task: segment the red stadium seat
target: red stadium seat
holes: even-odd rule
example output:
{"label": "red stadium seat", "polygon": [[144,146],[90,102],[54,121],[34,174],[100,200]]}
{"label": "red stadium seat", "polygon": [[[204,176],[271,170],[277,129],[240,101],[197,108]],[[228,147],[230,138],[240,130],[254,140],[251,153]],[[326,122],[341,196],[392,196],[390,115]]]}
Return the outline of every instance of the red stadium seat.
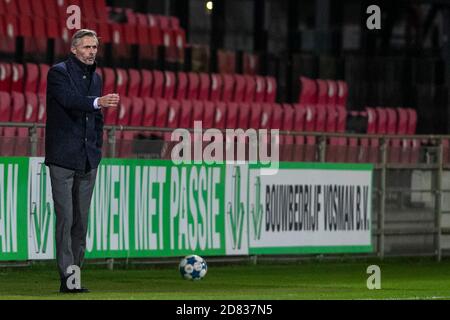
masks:
{"label": "red stadium seat", "polygon": [[[189,104],[184,104],[186,105],[181,106],[181,102],[176,100],[171,100],[168,104],[168,110],[167,123],[166,127],[169,128],[176,129],[185,125],[189,125],[190,121],[191,111],[191,106],[190,102],[186,100],[182,102],[189,102]],[[170,142],[171,140],[171,132],[165,132],[164,136],[164,140]]]}
{"label": "red stadium seat", "polygon": [[47,77],[49,69],[50,68],[49,65],[43,64],[39,64],[39,78],[38,93],[40,94],[44,94],[46,93],[47,81]]}
{"label": "red stadium seat", "polygon": [[[407,109],[408,115],[407,135],[412,135],[416,134],[417,120],[417,114],[416,110],[409,108]],[[413,139],[411,143],[411,151],[410,162],[413,163],[417,163],[419,162],[420,142],[418,139]]]}
{"label": "red stadium seat", "polygon": [[24,89],[25,92],[31,92],[36,93],[38,88],[39,69],[38,65],[31,63],[26,63],[25,66],[26,73],[26,77]]}
{"label": "red stadium seat", "polygon": [[[378,150],[379,142],[377,138],[362,138],[360,142],[362,150],[363,157],[363,161],[367,162],[378,163],[377,155],[378,157]],[[377,126],[377,114],[374,108],[366,107],[367,121],[367,129],[366,134],[376,134]]]}
{"label": "red stadium seat", "polygon": [[203,104],[203,128],[214,128],[214,118],[216,110],[215,107],[215,103],[210,101],[204,101]]}
{"label": "red stadium seat", "polygon": [[[304,104],[293,104],[294,112],[294,117],[293,130],[296,132],[303,132],[307,130],[305,130],[306,116],[306,108]],[[297,161],[304,161],[305,147],[305,136],[300,135],[296,135],[292,138],[294,139],[294,144],[292,156],[292,160]]]}
{"label": "red stadium seat", "polygon": [[237,128],[238,122],[238,104],[234,102],[228,102],[226,105],[226,121],[225,128],[229,129],[227,128],[233,129]]}
{"label": "red stadium seat", "polygon": [[187,99],[189,99],[193,100],[198,99],[199,93],[199,91],[200,79],[198,74],[193,72],[189,72],[191,73],[188,73],[188,84]]}
{"label": "red stadium seat", "polygon": [[[38,108],[37,122],[40,123],[45,123],[46,121],[46,95],[45,93],[43,94],[39,94],[38,97],[39,101]],[[45,128],[38,128],[37,130],[39,138],[44,139],[45,137]],[[43,152],[39,152],[40,155]]]}
{"label": "red stadium seat", "polygon": [[141,76],[140,72],[138,70],[134,69],[130,69],[128,70],[129,78],[128,95],[130,97],[138,97],[140,96]]}
{"label": "red stadium seat", "polygon": [[215,102],[220,100],[222,95],[222,77],[218,74],[213,73],[212,75],[211,73],[211,88],[210,93],[209,100]]}
{"label": "red stadium seat", "polygon": [[[220,129],[224,129],[227,128],[227,123],[228,117],[227,112],[228,108],[227,103],[219,101],[220,102],[215,102],[214,124],[214,128]],[[233,109],[232,112],[236,112]]]}
{"label": "red stadium seat", "polygon": [[277,90],[277,86],[276,81],[274,77],[266,77],[266,91],[265,102],[269,102],[271,103],[275,102]]}
{"label": "red stadium seat", "polygon": [[266,89],[266,83],[264,77],[260,76],[256,76],[256,85],[254,101],[257,102],[264,102]]}
{"label": "red stadium seat", "polygon": [[[61,36],[61,29],[58,22],[58,19],[49,17],[46,19],[45,20],[45,26],[46,34],[47,38],[51,39],[55,39]],[[102,42],[104,42],[104,40],[102,37]]]}
{"label": "red stadium seat", "polygon": [[95,2],[94,0],[96,12],[98,17],[100,21],[107,21],[108,18],[106,6],[106,0],[96,0]]}
{"label": "red stadium seat", "polygon": [[[131,98],[131,107],[129,123],[130,126],[144,126],[145,104],[145,100],[142,98],[135,96]],[[129,136],[128,134],[125,136]],[[127,131],[126,132],[123,133],[127,133]]]}
{"label": "red stadium seat", "polygon": [[377,116],[377,122],[376,133],[379,134],[386,134],[387,132],[387,113],[385,109],[383,108],[378,107],[374,110],[376,110]]}
{"label": "red stadium seat", "polygon": [[34,1],[30,1],[32,15],[35,16],[43,18],[57,18],[56,5],[57,4],[53,1],[41,0],[32,0]]}
{"label": "red stadium seat", "polygon": [[[0,14],[0,52],[5,54],[13,58],[15,54],[16,48],[16,38],[19,34],[19,28],[16,16],[14,15],[9,15],[1,16]],[[11,4],[15,1],[10,1]]]}
{"label": "red stadium seat", "polygon": [[[26,104],[25,111],[24,122],[34,123],[38,121],[39,105],[38,96],[33,92],[26,92],[25,94],[25,98]],[[28,136],[28,130],[26,127],[26,136]]]}
{"label": "red stadium seat", "polygon": [[276,144],[278,148],[278,151],[280,151],[280,147],[281,139],[280,134],[271,136],[273,132],[270,130],[281,130],[283,123],[283,113],[284,109],[281,105],[276,103],[272,103],[271,105],[272,109],[272,115],[269,126],[268,134],[269,144]]}
{"label": "red stadium seat", "polygon": [[19,16],[20,14],[19,6],[18,5],[18,1],[4,1],[4,6],[5,12],[9,14],[10,15]]}
{"label": "red stadium seat", "polygon": [[244,101],[247,102],[253,102],[255,99],[255,89],[256,85],[254,76],[246,75],[244,76],[246,84],[245,87]]}
{"label": "red stadium seat", "polygon": [[254,129],[257,130],[260,128],[261,122],[262,104],[260,103],[251,103],[250,105],[251,107],[249,127]]}
{"label": "red stadium seat", "polygon": [[103,22],[99,22],[98,25],[97,35],[100,37],[100,41],[105,44],[107,43],[111,43],[112,42],[112,38],[111,25],[105,21]]}
{"label": "red stadium seat", "polygon": [[160,27],[156,24],[156,20],[154,16],[150,14],[147,15],[148,19],[149,30],[150,40],[150,44],[154,46],[159,46],[163,44],[162,35],[162,31]]}
{"label": "red stadium seat", "polygon": [[234,82],[234,78],[232,75],[226,74],[222,74],[223,86],[222,95],[220,100],[225,102],[229,102],[232,101],[233,97]]}
{"label": "red stadium seat", "polygon": [[11,92],[17,92],[22,93],[24,88],[24,68],[22,64],[13,63],[12,66],[12,75]]}
{"label": "red stadium seat", "polygon": [[[117,120],[116,124],[119,126],[129,126],[130,120],[131,110],[131,106],[132,102],[130,98],[125,96],[124,96],[120,98],[120,103],[118,109]],[[117,131],[116,134],[116,138],[120,139],[121,137],[122,139],[122,131]]]}
{"label": "red stadium seat", "polygon": [[156,103],[156,116],[154,120],[154,126],[157,127],[166,127],[167,125],[168,116],[169,110],[169,105],[168,101],[164,99],[158,98],[159,99],[155,99]]}
{"label": "red stadium seat", "polygon": [[187,75],[185,72],[178,72],[177,75],[177,81],[175,95],[175,99],[180,100],[186,99],[187,91],[188,80]]}
{"label": "red stadium seat", "polygon": [[[192,128],[193,126],[193,103],[189,100],[185,100],[181,101],[181,109],[178,111],[179,115],[179,119],[178,126],[181,128]],[[179,128],[177,127],[172,127],[175,128]]]}
{"label": "red stadium seat", "polygon": [[242,102],[244,101],[245,89],[246,82],[244,77],[243,75],[235,74],[234,77],[235,83],[234,92],[233,96],[232,101],[237,102]]}
{"label": "red stadium seat", "polygon": [[397,114],[394,108],[386,108],[387,116],[387,134],[397,134]]}
{"label": "red stadium seat", "polygon": [[261,120],[260,124],[259,129],[270,129],[272,124],[273,112],[274,111],[271,103],[263,103],[262,105]]}
{"label": "red stadium seat", "polygon": [[164,86],[163,88],[164,82],[164,73],[158,70],[154,70],[153,73],[153,88],[151,96],[152,97],[156,99],[164,97],[163,96],[163,92]]}
{"label": "red stadium seat", "polygon": [[[325,131],[330,133],[337,132],[337,116],[338,118],[337,110],[329,99],[326,109]],[[330,137],[328,141],[329,141],[326,152],[327,161],[332,162],[336,162],[338,153],[340,148],[339,147],[339,138],[335,137]]]}
{"label": "red stadium seat", "polygon": [[[388,157],[388,161],[392,163],[398,163],[399,161],[401,140],[399,139],[391,138],[389,141]],[[388,108],[386,109],[387,113],[387,133],[392,135],[393,134],[397,134],[398,127],[396,126],[398,125],[397,114],[396,110],[392,108]]]}
{"label": "red stadium seat", "polygon": [[[336,130],[338,133],[342,133],[346,132],[346,125],[347,113],[346,109],[345,109],[341,107],[337,107],[336,109],[337,117]],[[347,138],[343,137],[339,137],[338,139],[339,151],[337,154],[336,161],[339,162],[344,162],[346,158],[346,154],[344,151],[347,144]]]}
{"label": "red stadium seat", "polygon": [[126,70],[121,68],[118,68],[114,71],[116,71],[116,93],[120,95],[121,96],[128,96],[128,91],[127,93],[128,85],[128,75]]}
{"label": "red stadium seat", "polygon": [[118,112],[118,108],[105,108],[107,109],[103,109],[104,117],[104,124],[107,125],[113,125],[113,126],[117,125]]}
{"label": "red stadium seat", "polygon": [[320,103],[318,103],[315,107],[315,122],[314,131],[321,132],[325,132],[326,121],[327,111],[326,104]]}
{"label": "red stadium seat", "polygon": [[143,97],[150,97],[152,93],[153,77],[152,71],[143,69],[142,71],[141,69],[141,77],[142,81],[140,91],[140,96]]}
{"label": "red stadium seat", "polygon": [[33,1],[27,0],[16,0],[17,4],[18,12],[19,12],[19,16],[32,16],[36,14],[34,11],[33,13],[32,4]]}
{"label": "red stadium seat", "polygon": [[99,18],[96,11],[95,5],[95,1],[89,0],[81,0],[81,7],[83,18],[85,18],[87,20],[95,21]]}
{"label": "red stadium seat", "polygon": [[[292,161],[293,146],[294,140],[294,136],[292,135],[280,134],[280,161]],[[294,131],[295,110],[293,106],[289,104],[285,103],[286,104],[282,104],[283,112],[281,128],[281,131]]]}
{"label": "red stadium seat", "polygon": [[[117,125],[122,126],[128,126],[130,125],[132,101],[130,97],[121,97],[118,113],[117,121]],[[117,149],[120,157],[127,157],[130,153],[130,145],[129,141],[123,141],[127,138],[127,131],[116,131],[116,139],[118,139],[117,144],[118,142]]]}
{"label": "red stadium seat", "polygon": [[238,109],[239,109],[238,113],[238,117],[237,128],[240,128],[245,130],[249,128],[250,108],[249,104],[241,102],[242,103],[238,103]]}
{"label": "red stadium seat", "polygon": [[[12,138],[11,140],[7,141],[6,148],[8,155],[15,155],[26,156],[26,150],[22,146],[26,146],[26,142],[24,138],[28,136],[28,128],[23,128],[5,127],[4,130],[4,136]],[[25,101],[25,96],[21,93],[17,92],[13,92],[11,95],[12,100],[11,109],[11,122],[24,122],[25,118],[25,112],[26,108]]]}
{"label": "red stadium seat", "polygon": [[126,38],[124,29],[124,25],[119,23],[110,23],[109,25],[111,36],[111,41],[113,45],[112,48],[112,55],[115,60],[117,64],[120,64],[122,60],[131,58],[129,43],[130,44]]}
{"label": "red stadium seat", "polygon": [[209,98],[210,83],[210,79],[209,74],[205,73],[200,73],[199,77],[200,77],[199,91],[198,100],[208,100]]}
{"label": "red stadium seat", "polygon": [[[12,109],[11,108],[11,98],[10,94],[6,92],[0,91],[0,122],[9,122],[11,118],[11,113]],[[4,132],[5,127],[0,127],[0,136],[2,136]]]}
{"label": "red stadium seat", "polygon": [[[307,132],[311,132],[315,131],[316,127],[316,108],[312,105],[307,105],[306,107],[305,130]],[[316,140],[317,140],[315,136],[306,136],[306,147],[305,151],[304,156],[305,161],[311,161],[315,160],[315,148]]]}
{"label": "red stadium seat", "polygon": [[[14,138],[16,134],[16,128],[12,127],[0,127],[0,136],[2,136],[0,140],[0,154],[3,156],[14,156]],[[10,122],[12,117],[12,99],[10,94],[6,92],[0,92],[0,122]]]}
{"label": "red stadium seat", "polygon": [[2,62],[1,64],[0,62],[0,91],[9,92],[10,92],[11,88],[12,80],[12,68],[11,64]]}
{"label": "red stadium seat", "polygon": [[203,127],[204,111],[204,102],[197,100],[193,101],[192,102],[192,117],[191,121],[190,128],[194,128],[194,123],[195,121],[199,121],[202,123],[202,127]]}
{"label": "red stadium seat", "polygon": [[[382,108],[376,107],[378,108],[371,108],[367,110],[368,116],[368,123],[370,120],[370,133],[377,134],[387,134],[387,127],[386,129],[387,121],[387,116],[386,111]],[[370,145],[369,162],[378,163],[381,159],[380,160],[381,155],[380,150],[380,142],[378,138],[371,138],[370,141]],[[371,122],[373,116],[373,124]]]}
{"label": "red stadium seat", "polygon": [[337,105],[338,95],[338,86],[336,81],[332,80],[327,80],[328,90],[328,106],[330,106],[334,107]]}
{"label": "red stadium seat", "polygon": [[163,29],[168,29],[170,28],[169,25],[170,24],[169,17],[162,15],[155,15],[154,17],[158,26]]}
{"label": "red stadium seat", "polygon": [[106,67],[102,69],[103,90],[103,94],[108,94],[117,92],[116,91],[115,85],[116,79],[115,74],[113,69]]}
{"label": "red stadium seat", "polygon": [[317,101],[317,94],[318,90],[317,88],[317,84],[314,80],[304,77],[300,77],[301,87],[299,99],[299,103],[304,104],[311,104],[311,103],[315,104]]}
{"label": "red stadium seat", "polygon": [[[397,126],[397,134],[401,135],[405,135],[407,134],[408,124],[408,112],[406,108],[396,108],[398,121]],[[400,155],[398,160],[403,163],[409,163],[410,156],[411,150],[410,145],[410,141],[407,139],[402,138],[400,141],[399,151]]]}
{"label": "red stadium seat", "polygon": [[348,86],[346,82],[344,81],[339,80],[337,83],[338,87],[338,91],[337,104],[338,106],[343,107],[345,108],[346,106],[348,95]]}
{"label": "red stadium seat", "polygon": [[[143,97],[144,104],[144,108],[142,116],[142,126],[148,127],[152,127],[156,126],[157,104],[155,99],[147,97]],[[162,126],[165,126],[165,121],[161,121],[162,118],[158,120],[163,123],[159,123],[161,127]],[[133,115],[132,117],[132,122],[134,118],[135,119]],[[139,115],[137,112],[136,110],[136,114]]]}
{"label": "red stadium seat", "polygon": [[43,9],[45,13],[45,17],[48,18],[52,19],[59,20],[59,13],[56,1],[52,0],[51,1],[47,0],[42,0],[38,1],[31,1],[34,3],[33,6],[42,6]]}
{"label": "red stadium seat", "polygon": [[318,104],[327,105],[328,103],[328,84],[326,80],[318,79],[316,81],[318,90],[317,93],[317,102]]}
{"label": "red stadium seat", "polygon": [[272,117],[270,125],[270,129],[276,129],[281,130],[283,121],[283,109],[281,105],[276,103],[274,103],[271,105],[272,109]]}
{"label": "red stadium seat", "polygon": [[164,79],[165,77],[164,86],[164,92],[163,97],[166,99],[173,99],[174,97],[176,81],[175,73],[174,73],[170,71],[164,71]]}

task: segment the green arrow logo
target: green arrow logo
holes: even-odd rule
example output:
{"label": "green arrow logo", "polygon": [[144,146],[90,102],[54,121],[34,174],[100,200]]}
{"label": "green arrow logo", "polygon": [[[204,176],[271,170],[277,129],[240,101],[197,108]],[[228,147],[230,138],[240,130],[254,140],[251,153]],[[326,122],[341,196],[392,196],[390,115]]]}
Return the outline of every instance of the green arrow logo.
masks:
{"label": "green arrow logo", "polygon": [[227,204],[227,215],[229,219],[232,231],[233,249],[241,249],[243,229],[244,218],[245,212],[244,208],[244,204],[241,200],[241,175],[239,166],[233,167],[234,173],[232,177],[233,181],[233,193],[234,195],[233,204],[230,200]]}
{"label": "green arrow logo", "polygon": [[260,176],[256,177],[255,188],[255,202],[256,203],[252,204],[251,213],[253,225],[254,236],[254,240],[259,240],[261,237],[262,220],[263,212],[263,205],[261,204],[260,197],[261,185]]}
{"label": "green arrow logo", "polygon": [[37,191],[39,193],[37,197],[37,201],[31,202],[31,213],[35,238],[34,236],[35,252],[38,253],[46,253],[46,250],[48,242],[48,236],[51,218],[53,211],[50,204],[46,199],[47,189],[47,170],[45,164],[41,162],[39,172],[36,174],[39,178],[39,187]]}

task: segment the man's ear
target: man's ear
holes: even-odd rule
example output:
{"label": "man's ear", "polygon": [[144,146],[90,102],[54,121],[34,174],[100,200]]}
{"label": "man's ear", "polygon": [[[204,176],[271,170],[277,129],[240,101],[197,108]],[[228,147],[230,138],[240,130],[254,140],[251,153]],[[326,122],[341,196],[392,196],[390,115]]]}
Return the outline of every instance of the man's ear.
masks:
{"label": "man's ear", "polygon": [[76,54],[76,48],[75,47],[71,47],[71,51],[75,56]]}

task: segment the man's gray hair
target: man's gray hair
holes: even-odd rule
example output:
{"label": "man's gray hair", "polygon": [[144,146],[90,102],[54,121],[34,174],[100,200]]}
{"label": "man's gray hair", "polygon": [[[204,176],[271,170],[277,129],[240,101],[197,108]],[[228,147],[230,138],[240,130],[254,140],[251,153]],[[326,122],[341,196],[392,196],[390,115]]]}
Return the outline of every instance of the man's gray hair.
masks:
{"label": "man's gray hair", "polygon": [[97,34],[95,31],[88,29],[79,29],[72,37],[71,47],[76,47],[82,38],[86,36],[92,37],[96,38],[98,44],[98,39]]}

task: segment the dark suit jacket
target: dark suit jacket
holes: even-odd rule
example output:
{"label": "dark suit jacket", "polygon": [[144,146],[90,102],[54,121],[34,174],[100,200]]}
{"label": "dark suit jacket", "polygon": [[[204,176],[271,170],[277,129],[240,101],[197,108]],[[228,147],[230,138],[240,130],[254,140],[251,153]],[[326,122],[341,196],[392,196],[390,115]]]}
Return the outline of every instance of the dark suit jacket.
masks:
{"label": "dark suit jacket", "polygon": [[72,54],[67,61],[55,65],[50,68],[47,79],[47,91],[46,108],[47,114],[45,143],[45,165],[51,164],[74,170],[85,170],[97,168],[101,159],[101,150],[103,142],[103,118],[102,111],[93,107],[94,100],[102,95],[102,79],[95,71],[96,65],[88,66],[84,64]]}

